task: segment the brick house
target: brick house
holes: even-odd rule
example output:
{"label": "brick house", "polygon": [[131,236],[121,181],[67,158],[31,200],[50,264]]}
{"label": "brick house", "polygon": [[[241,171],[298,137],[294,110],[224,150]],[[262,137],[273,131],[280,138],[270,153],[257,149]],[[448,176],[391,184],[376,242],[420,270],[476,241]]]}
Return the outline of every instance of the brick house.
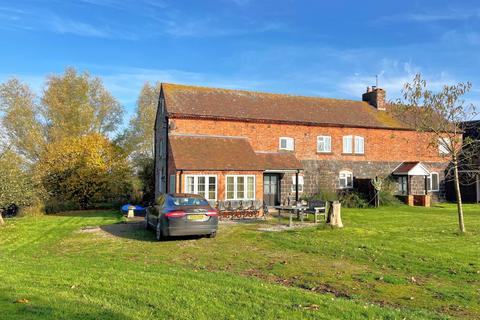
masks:
{"label": "brick house", "polygon": [[390,176],[398,182],[398,194],[406,197],[407,202],[425,203],[428,195],[436,199],[443,199],[444,171],[449,161],[442,156],[442,148],[430,146],[428,133],[421,133],[413,130],[395,116],[385,100],[385,91],[380,88],[369,88],[359,101],[297,96],[181,85],[163,83],[161,89],[155,125],[155,159],[156,195],[166,192],[189,192],[200,193],[210,200],[263,200],[269,205],[284,203],[287,198],[297,198],[303,194],[314,194],[319,192],[354,188],[357,181],[370,179],[376,176]]}

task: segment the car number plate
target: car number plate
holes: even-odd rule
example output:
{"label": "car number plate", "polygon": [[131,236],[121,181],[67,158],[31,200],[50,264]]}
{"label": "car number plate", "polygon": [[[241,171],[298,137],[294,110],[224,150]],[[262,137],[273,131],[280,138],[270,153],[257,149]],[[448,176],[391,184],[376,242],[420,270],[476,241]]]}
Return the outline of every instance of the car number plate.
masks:
{"label": "car number plate", "polygon": [[203,220],[205,219],[205,215],[201,214],[190,214],[192,215],[188,215],[187,218],[189,220]]}

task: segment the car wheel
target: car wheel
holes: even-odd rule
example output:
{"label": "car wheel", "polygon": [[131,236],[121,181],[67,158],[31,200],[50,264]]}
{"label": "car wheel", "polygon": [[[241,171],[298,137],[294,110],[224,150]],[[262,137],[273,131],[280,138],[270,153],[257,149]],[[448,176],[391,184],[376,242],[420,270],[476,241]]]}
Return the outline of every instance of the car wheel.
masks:
{"label": "car wheel", "polygon": [[217,233],[215,230],[213,233],[212,231],[212,233],[207,235],[208,238],[215,238]]}
{"label": "car wheel", "polygon": [[162,231],[161,228],[161,224],[158,222],[156,226],[156,237],[157,241],[160,241],[164,240],[164,236]]}

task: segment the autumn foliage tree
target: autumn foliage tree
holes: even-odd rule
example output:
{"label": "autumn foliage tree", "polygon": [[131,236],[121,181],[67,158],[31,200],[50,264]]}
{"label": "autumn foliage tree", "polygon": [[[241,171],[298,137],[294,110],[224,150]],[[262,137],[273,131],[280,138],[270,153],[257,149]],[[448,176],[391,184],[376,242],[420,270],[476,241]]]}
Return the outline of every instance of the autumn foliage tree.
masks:
{"label": "autumn foliage tree", "polygon": [[[11,166],[2,168],[9,170],[8,174],[16,175],[21,182],[23,178],[22,173],[33,173],[28,185],[35,187],[38,197],[47,201],[74,202],[77,207],[86,207],[94,201],[106,200],[125,195],[130,169],[125,155],[120,148],[112,143],[110,137],[114,136],[123,119],[123,108],[104,86],[100,78],[91,76],[88,72],[78,72],[73,68],[67,68],[63,74],[49,76],[40,98],[25,84],[16,79],[12,79],[0,85],[0,124],[8,144],[8,150],[17,156],[20,172]],[[13,180],[12,185],[1,191],[0,197],[6,194],[6,190],[14,190]],[[25,203],[18,199],[14,199],[16,204]]]}
{"label": "autumn foliage tree", "polygon": [[47,146],[36,167],[37,178],[44,189],[48,200],[59,201],[75,201],[79,208],[87,208],[93,203],[112,201],[114,197],[128,197],[130,174],[129,166],[124,152],[101,134],[92,134],[77,137],[68,137]]}

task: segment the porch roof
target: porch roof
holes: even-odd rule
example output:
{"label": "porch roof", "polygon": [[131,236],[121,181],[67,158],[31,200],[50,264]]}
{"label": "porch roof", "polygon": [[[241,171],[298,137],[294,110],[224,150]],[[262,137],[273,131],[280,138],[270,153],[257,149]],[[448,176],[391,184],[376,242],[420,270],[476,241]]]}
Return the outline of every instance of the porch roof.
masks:
{"label": "porch roof", "polygon": [[398,166],[392,173],[394,175],[399,175],[418,176],[426,176],[430,175],[430,173],[428,169],[420,162],[404,162]]}
{"label": "porch roof", "polygon": [[263,167],[247,139],[240,137],[217,136],[189,135],[174,134],[169,137],[170,145],[174,163],[177,170],[189,170],[208,171],[212,170],[245,171],[263,171]]}
{"label": "porch roof", "polygon": [[301,162],[297,159],[293,153],[289,152],[256,152],[257,157],[262,166],[265,170],[298,170],[303,169]]}

